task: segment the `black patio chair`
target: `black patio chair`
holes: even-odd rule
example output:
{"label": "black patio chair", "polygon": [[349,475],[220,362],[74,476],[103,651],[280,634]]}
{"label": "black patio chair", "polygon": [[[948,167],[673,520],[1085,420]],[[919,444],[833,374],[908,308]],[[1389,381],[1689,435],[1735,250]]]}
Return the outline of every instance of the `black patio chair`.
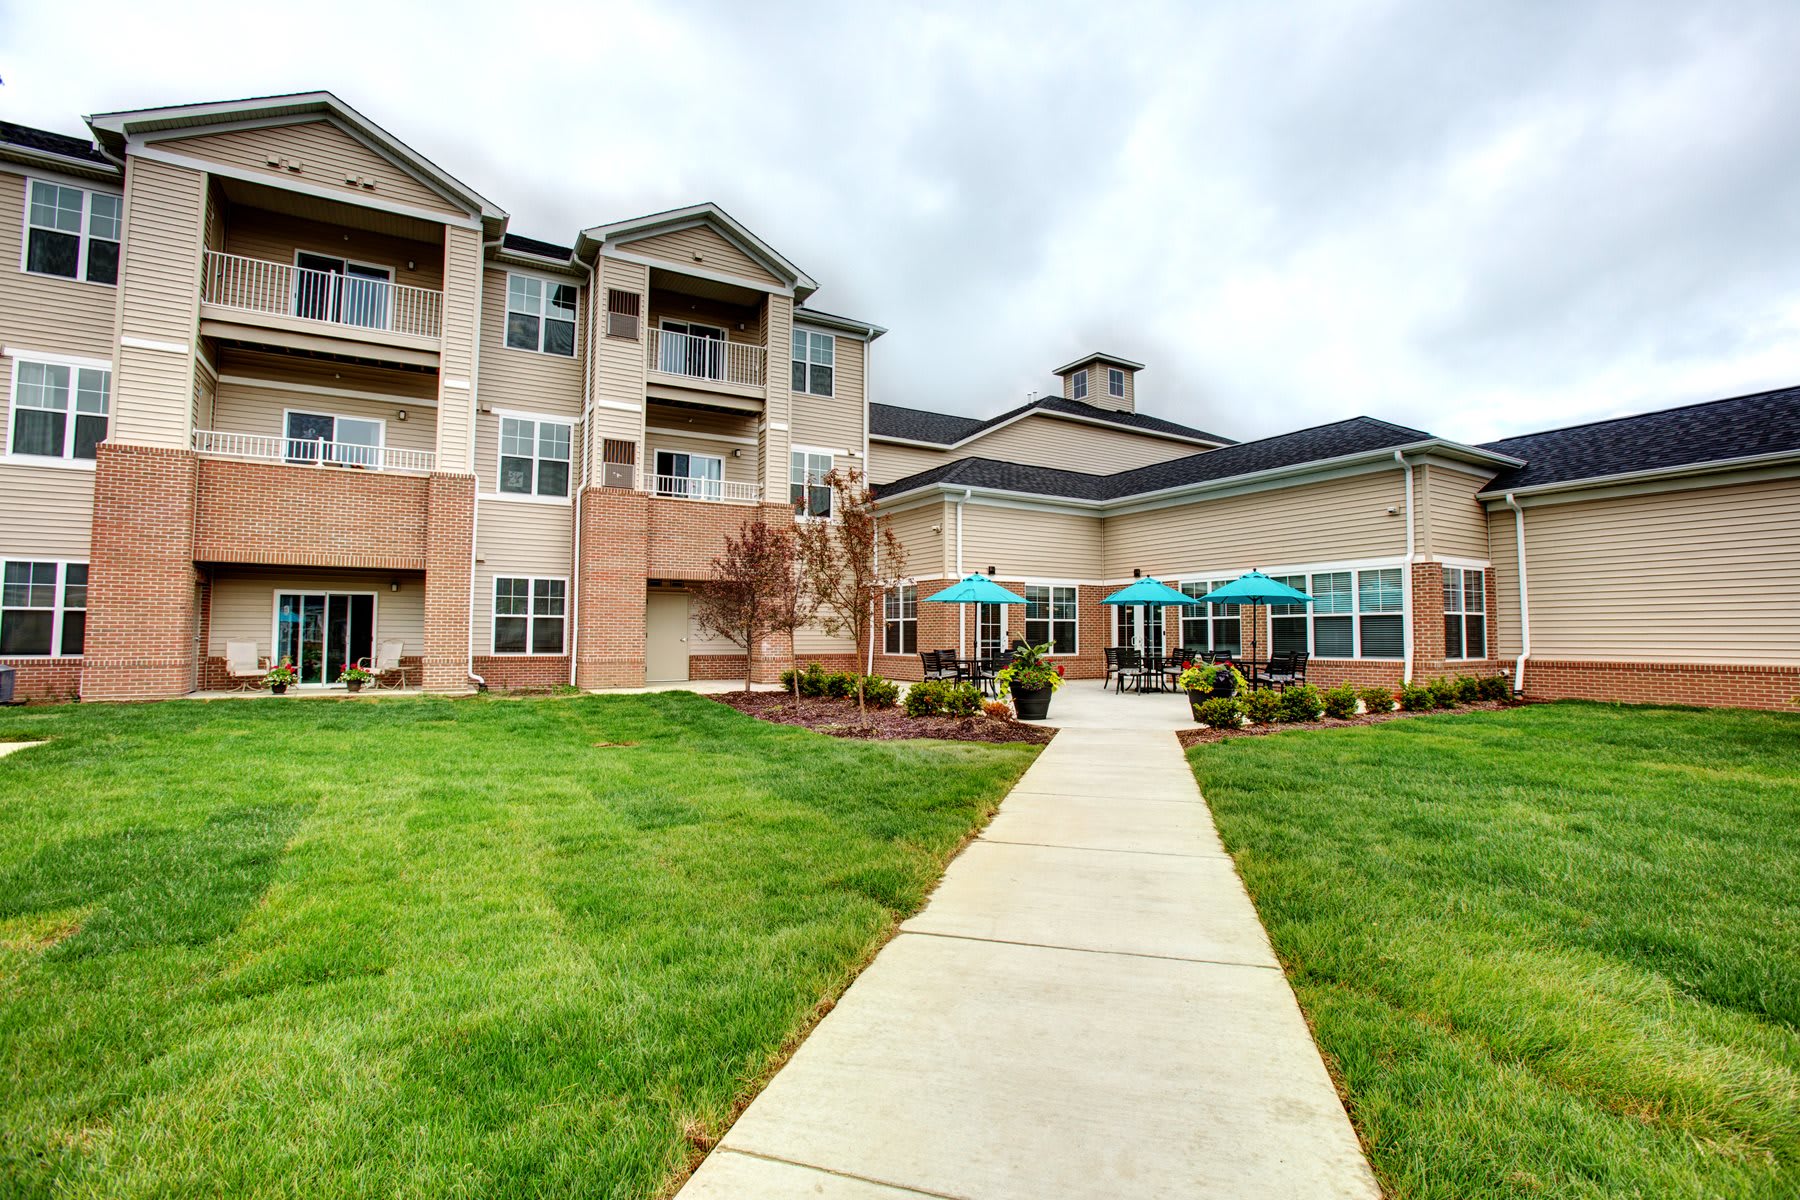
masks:
{"label": "black patio chair", "polygon": [[955,679],[957,675],[957,668],[954,651],[927,651],[919,653],[923,669],[923,677],[927,680],[936,680]]}
{"label": "black patio chair", "polygon": [[1294,651],[1272,653],[1265,667],[1256,677],[1256,682],[1261,685],[1273,687],[1278,690],[1295,681],[1294,665]]}
{"label": "black patio chair", "polygon": [[1117,668],[1116,672],[1117,692],[1121,694],[1125,691],[1128,683],[1135,683],[1141,686],[1142,658],[1136,650],[1122,647],[1117,649]]}
{"label": "black patio chair", "polygon": [[1292,678],[1290,682],[1302,684],[1306,682],[1307,664],[1309,660],[1309,653],[1304,651],[1295,651],[1291,657],[1291,672]]}
{"label": "black patio chair", "polygon": [[1121,648],[1117,647],[1109,647],[1104,650],[1105,662],[1105,675],[1103,679],[1103,690],[1119,672],[1119,667]]}

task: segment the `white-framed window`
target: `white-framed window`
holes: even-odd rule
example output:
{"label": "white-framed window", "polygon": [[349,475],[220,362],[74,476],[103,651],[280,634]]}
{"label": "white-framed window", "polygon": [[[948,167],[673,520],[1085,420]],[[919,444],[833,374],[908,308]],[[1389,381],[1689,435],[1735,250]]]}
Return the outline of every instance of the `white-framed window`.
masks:
{"label": "white-framed window", "polygon": [[97,444],[108,435],[111,367],[19,358],[14,360],[12,420],[7,453],[34,457],[93,461]]}
{"label": "white-framed window", "polygon": [[1357,570],[1324,570],[1307,575],[1276,576],[1277,581],[1312,595],[1313,605],[1270,605],[1270,640],[1272,653],[1300,651],[1325,659],[1373,658],[1387,659],[1404,657],[1404,637],[1402,572],[1400,567]]}
{"label": "white-framed window", "polygon": [[0,657],[76,657],[83,653],[88,566],[85,562],[6,560],[0,564]]}
{"label": "white-framed window", "polygon": [[1026,585],[1025,590],[1025,641],[1034,646],[1049,644],[1054,654],[1078,654],[1078,588],[1071,585]]}
{"label": "white-framed window", "polygon": [[797,516],[828,520],[832,514],[832,489],[824,480],[833,469],[834,457],[830,452],[793,447],[790,458],[790,501]]}
{"label": "white-framed window", "polygon": [[899,585],[888,591],[884,601],[884,653],[892,655],[917,653],[917,585]]}
{"label": "white-framed window", "polygon": [[655,491],[657,495],[717,500],[722,498],[723,457],[692,453],[685,451],[659,451],[655,451]]}
{"label": "white-framed window", "polygon": [[117,284],[122,232],[122,197],[117,193],[91,190],[53,181],[30,178],[21,269],[30,273],[111,285]]}
{"label": "white-framed window", "polygon": [[835,339],[833,335],[797,328],[793,331],[791,361],[791,388],[792,392],[828,397],[834,396]]}
{"label": "white-framed window", "polygon": [[1443,585],[1446,657],[1450,659],[1485,659],[1487,655],[1484,569],[1444,567]]}
{"label": "white-framed window", "polygon": [[1143,605],[1143,630],[1138,629],[1139,605],[1114,606],[1115,645],[1123,648],[1140,649],[1145,655],[1159,656],[1164,653],[1165,623],[1162,605]]}
{"label": "white-framed window", "polygon": [[[1184,607],[1182,614],[1182,648],[1187,651],[1224,653],[1233,656],[1242,654],[1242,623],[1237,604],[1214,605],[1206,604],[1199,607]],[[1183,581],[1178,589],[1185,595],[1200,599],[1230,580]]]}
{"label": "white-framed window", "polygon": [[510,272],[507,278],[507,299],[505,345],[510,348],[568,357],[575,355],[578,290],[576,285]]}
{"label": "white-framed window", "polygon": [[1125,374],[1123,370],[1109,367],[1107,377],[1108,395],[1117,398],[1123,398],[1125,394]]}
{"label": "white-framed window", "polygon": [[495,576],[494,585],[492,652],[497,655],[561,655],[565,650],[567,579],[547,577]]}
{"label": "white-framed window", "polygon": [[565,498],[569,495],[572,426],[569,422],[502,414],[501,418],[498,480],[500,493]]}
{"label": "white-framed window", "polygon": [[1083,400],[1088,396],[1088,371],[1084,369],[1074,373],[1072,377],[1072,399]]}
{"label": "white-framed window", "polygon": [[287,462],[298,464],[326,463],[376,470],[381,466],[386,424],[382,420],[296,410],[284,410],[284,457]]}
{"label": "white-framed window", "polygon": [[985,658],[996,657],[1006,649],[1004,604],[981,603],[976,605],[977,617],[976,640],[977,656]]}

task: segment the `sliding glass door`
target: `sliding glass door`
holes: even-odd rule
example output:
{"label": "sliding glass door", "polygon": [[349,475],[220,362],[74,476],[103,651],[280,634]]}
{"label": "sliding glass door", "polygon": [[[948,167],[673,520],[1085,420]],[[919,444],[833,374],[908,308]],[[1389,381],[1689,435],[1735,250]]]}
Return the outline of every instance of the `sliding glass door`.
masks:
{"label": "sliding glass door", "polygon": [[275,658],[293,663],[300,684],[324,685],[336,683],[345,666],[372,655],[375,595],[368,593],[318,593],[280,592],[276,602]]}

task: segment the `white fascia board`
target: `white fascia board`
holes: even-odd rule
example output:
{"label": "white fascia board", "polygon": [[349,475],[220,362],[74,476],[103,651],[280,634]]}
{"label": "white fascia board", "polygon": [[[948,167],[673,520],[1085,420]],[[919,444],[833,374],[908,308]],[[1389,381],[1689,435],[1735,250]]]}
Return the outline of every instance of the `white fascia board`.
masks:
{"label": "white fascia board", "polygon": [[796,290],[816,291],[818,286],[807,274],[713,202],[701,203],[583,229],[581,237],[607,245],[695,227],[704,224],[710,226],[742,251],[771,269],[779,277],[786,277]]}
{"label": "white fascia board", "polygon": [[76,186],[92,188],[94,182],[107,181],[118,187],[122,180],[123,170],[115,165],[97,163],[10,144],[0,145],[0,153],[15,161],[0,161],[0,171],[46,178],[59,171]]}
{"label": "white fascia board", "polygon": [[791,298],[794,294],[793,288],[784,285],[764,283],[669,260],[631,252],[613,244],[602,247],[601,256],[608,258],[705,279],[710,281]]}
{"label": "white fascia board", "polygon": [[834,333],[850,335],[864,341],[872,341],[889,331],[885,327],[844,317],[805,310],[797,306],[793,314],[794,325],[823,329]]}

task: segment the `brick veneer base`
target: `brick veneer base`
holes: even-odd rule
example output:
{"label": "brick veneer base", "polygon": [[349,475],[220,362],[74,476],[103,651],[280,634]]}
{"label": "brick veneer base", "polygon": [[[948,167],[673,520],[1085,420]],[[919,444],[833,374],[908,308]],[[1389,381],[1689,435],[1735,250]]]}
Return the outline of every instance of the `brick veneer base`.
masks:
{"label": "brick veneer base", "polygon": [[1795,711],[1800,693],[1800,667],[1549,660],[1527,659],[1524,670],[1524,697],[1537,700],[1584,699],[1621,702],[1733,707]]}
{"label": "brick veneer base", "polygon": [[527,689],[545,689],[569,685],[570,679],[570,661],[568,656],[523,656],[490,655],[475,657],[474,670],[492,690]]}
{"label": "brick veneer base", "polygon": [[0,659],[0,665],[15,667],[14,686],[14,700],[72,700],[79,696],[83,660],[78,657],[51,659],[23,658]]}
{"label": "brick veneer base", "polygon": [[[221,656],[209,656],[202,661],[200,677],[200,689],[208,691],[238,691],[246,681],[242,678],[231,675],[227,669],[227,660]],[[414,688],[419,687],[422,679],[422,662],[419,656],[403,656],[401,662],[406,674],[407,686]]]}

